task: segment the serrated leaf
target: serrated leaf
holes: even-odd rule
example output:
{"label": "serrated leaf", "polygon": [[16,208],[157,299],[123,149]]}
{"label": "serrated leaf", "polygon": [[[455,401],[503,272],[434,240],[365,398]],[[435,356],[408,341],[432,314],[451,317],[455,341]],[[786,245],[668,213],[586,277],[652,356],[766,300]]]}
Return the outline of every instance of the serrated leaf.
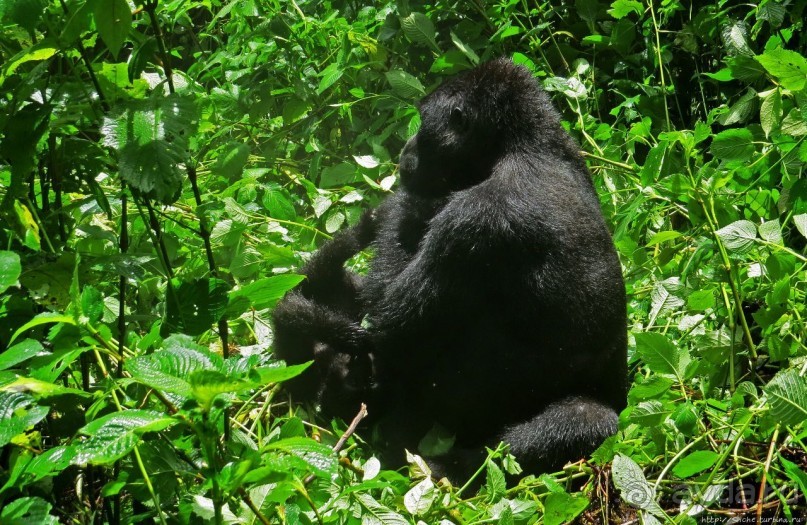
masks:
{"label": "serrated leaf", "polygon": [[222,371],[224,366],[221,356],[214,354],[203,348],[190,344],[188,340],[176,336],[166,340],[166,346],[161,350],[148,355],[137,357],[126,361],[126,369],[136,381],[161,391],[172,393],[188,398],[193,396],[192,386],[188,379],[192,373],[204,370]]}
{"label": "serrated leaf", "polygon": [[803,89],[807,83],[807,61],[802,55],[795,51],[787,50],[778,47],[777,49],[767,50],[761,55],[757,56],[756,59],[765,69],[768,73],[772,76],[786,89],[793,91],[799,91]]}
{"label": "serrated leaf", "polygon": [[651,308],[649,322],[654,324],[656,317],[662,313],[675,311],[682,307],[686,302],[677,294],[682,293],[682,287],[679,279],[674,277],[656,283],[651,293]]}
{"label": "serrated leaf", "polygon": [[110,464],[128,454],[138,443],[142,434],[166,429],[175,424],[176,420],[158,412],[143,410],[128,410],[110,414],[97,419],[86,425],[78,431],[90,437],[76,446],[76,454],[72,461],[73,464],[81,465],[85,464],[104,465]]}
{"label": "serrated leaf", "polygon": [[330,447],[319,443],[309,438],[299,437],[294,437],[272,442],[266,446],[264,450],[285,452],[303,460],[316,474],[324,476],[329,476],[336,472],[337,465],[338,461],[336,455]]}
{"label": "serrated leaf", "polygon": [[755,243],[757,230],[755,225],[751,221],[745,220],[740,220],[726,226],[715,232],[729,252],[740,253],[744,253],[752,249]]}
{"label": "serrated leaf", "polygon": [[560,525],[571,522],[585,510],[589,506],[589,501],[584,495],[571,495],[565,492],[555,492],[549,494],[544,502],[544,525]]}
{"label": "serrated leaf", "polygon": [[425,94],[425,88],[419,80],[410,74],[400,70],[393,70],[385,73],[386,79],[397,95],[405,99],[413,100],[422,96]]}
{"label": "serrated leaf", "polygon": [[655,399],[648,401],[642,401],[631,410],[629,419],[632,423],[636,423],[646,427],[653,427],[660,424],[670,415],[671,411],[665,408],[663,404]]}
{"label": "serrated leaf", "polygon": [[274,276],[266,277],[253,282],[229,293],[229,297],[230,305],[240,300],[245,300],[257,310],[273,306],[290,290],[299,284],[306,277],[296,274],[286,274]]}
{"label": "serrated leaf", "polygon": [[768,242],[781,245],[783,242],[780,223],[778,219],[774,219],[760,224],[758,228],[760,236],[762,239]]}
{"label": "serrated leaf", "polygon": [[794,224],[799,232],[803,237],[807,238],[807,213],[803,214],[793,215],[793,220]]}
{"label": "serrated leaf", "polygon": [[405,35],[411,42],[429,47],[439,54],[441,51],[435,40],[436,31],[434,25],[426,15],[418,12],[412,12],[407,16],[401,18],[401,27]]}
{"label": "serrated leaf", "polygon": [[486,487],[489,501],[494,504],[506,495],[506,480],[503,472],[494,462],[488,462],[486,470]]}
{"label": "serrated leaf", "polygon": [[677,347],[664,335],[651,332],[635,333],[636,346],[637,354],[652,371],[664,374],[671,374],[683,379],[686,368],[692,360],[686,349]]}
{"label": "serrated leaf", "polygon": [[352,182],[356,181],[358,176],[356,167],[353,163],[343,162],[333,166],[329,166],[323,169],[320,175],[320,182],[319,187],[324,188],[330,188],[343,186]]}
{"label": "serrated leaf", "polygon": [[644,9],[644,8],[641,2],[634,0],[616,0],[611,4],[611,8],[607,11],[613,18],[618,19],[624,18],[631,13],[635,13],[641,15]]}
{"label": "serrated leaf", "polygon": [[6,503],[0,512],[0,523],[7,525],[59,525],[59,520],[50,514],[53,505],[40,498],[36,497],[23,497]]}
{"label": "serrated leaf", "polygon": [[755,147],[753,143],[753,136],[749,130],[745,128],[736,128],[722,131],[714,137],[710,150],[713,155],[722,160],[742,161],[747,160],[755,153]]}
{"label": "serrated leaf", "polygon": [[753,52],[749,46],[747,39],[748,35],[748,28],[744,21],[738,20],[732,20],[721,27],[721,37],[726,50],[729,55],[753,55]]}
{"label": "serrated leaf", "polygon": [[19,256],[17,253],[9,251],[0,251],[0,294],[10,287],[16,285],[21,272],[21,265]]}
{"label": "serrated leaf", "polygon": [[700,450],[687,455],[680,460],[673,468],[673,473],[680,478],[687,478],[712,467],[719,457],[719,454],[710,450]]}
{"label": "serrated leaf", "polygon": [[779,89],[772,89],[763,99],[760,110],[760,123],[766,136],[769,137],[771,132],[776,129],[781,125],[783,110],[781,93]]}
{"label": "serrated leaf", "polygon": [[96,27],[100,36],[113,56],[117,57],[120,50],[127,37],[132,25],[132,13],[126,0],[104,0],[96,2],[93,12]]}
{"label": "serrated leaf", "polygon": [[332,63],[323,70],[320,76],[322,77],[317,89],[317,93],[321,94],[338,81],[344,73],[344,71],[338,63]]}
{"label": "serrated leaf", "polygon": [[166,307],[164,321],[162,328],[165,333],[180,332],[190,335],[199,335],[210,329],[212,325],[222,317],[227,306],[227,299],[230,286],[224,280],[203,278],[185,282],[172,278],[172,286],[169,286],[166,295]]}
{"label": "serrated leaf", "polygon": [[764,389],[767,396],[771,416],[779,423],[785,425],[795,425],[807,419],[807,379],[799,375],[798,370],[788,369],[777,373]]}
{"label": "serrated leaf", "polygon": [[433,483],[430,478],[425,478],[409,490],[404,496],[404,505],[409,513],[416,516],[420,516],[426,514],[436,499],[438,494]]}
{"label": "serrated leaf", "polygon": [[24,393],[12,391],[0,391],[0,447],[4,446],[16,436],[24,432],[46,417],[49,411],[48,407],[38,406],[33,397]]}
{"label": "serrated leaf", "polygon": [[664,517],[665,513],[657,503],[654,489],[650,486],[638,464],[633,459],[619,453],[614,459],[612,466],[612,474],[614,483],[624,500],[636,508],[645,510],[656,516]]}
{"label": "serrated leaf", "polygon": [[221,152],[213,168],[213,172],[229,179],[234,179],[241,176],[243,169],[247,162],[250,152],[249,146],[240,142],[230,142],[222,148]]}
{"label": "serrated leaf", "polygon": [[408,521],[398,513],[383,505],[376,500],[369,494],[365,492],[358,492],[353,494],[363,509],[361,516],[361,521],[362,525],[410,525]]}

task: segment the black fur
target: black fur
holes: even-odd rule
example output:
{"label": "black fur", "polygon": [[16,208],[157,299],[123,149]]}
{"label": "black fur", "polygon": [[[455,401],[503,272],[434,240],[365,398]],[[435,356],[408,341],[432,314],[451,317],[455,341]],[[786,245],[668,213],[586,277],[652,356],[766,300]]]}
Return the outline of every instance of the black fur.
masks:
{"label": "black fur", "polygon": [[[461,477],[481,462],[481,448],[505,440],[527,471],[553,469],[591,452],[604,438],[617,432],[617,412],[626,406],[626,320],[625,293],[619,264],[590,177],[574,142],[561,128],[558,115],[529,72],[507,60],[495,60],[447,82],[421,102],[422,129],[405,146],[400,161],[402,189],[376,209],[372,222],[376,254],[365,282],[359,284],[342,267],[347,252],[361,244],[342,241],[357,234],[349,232],[323,247],[306,270],[310,282],[321,282],[327,293],[294,292],[278,308],[284,316],[274,318],[279,341],[294,322],[287,315],[299,314],[298,330],[307,325],[310,331],[296,333],[297,343],[275,346],[281,358],[313,356],[312,346],[324,342],[342,361],[318,360],[321,375],[353,376],[345,385],[332,382],[324,394],[322,379],[309,374],[307,390],[317,390],[324,405],[329,395],[354,403],[366,399],[393,453],[413,448],[435,423],[456,434],[456,447],[447,455],[431,459],[438,471]],[[370,330],[362,331],[358,321],[367,314]],[[292,312],[286,303],[302,301],[307,300]],[[347,342],[333,330],[347,329]]]}

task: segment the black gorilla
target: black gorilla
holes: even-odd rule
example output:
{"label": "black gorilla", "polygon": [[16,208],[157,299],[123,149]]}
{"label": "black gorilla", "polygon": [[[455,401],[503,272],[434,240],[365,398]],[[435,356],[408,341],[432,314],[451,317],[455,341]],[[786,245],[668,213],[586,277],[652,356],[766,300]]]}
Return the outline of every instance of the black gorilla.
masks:
{"label": "black gorilla", "polygon": [[[280,304],[275,315],[277,356],[294,363],[314,358],[318,370],[299,381],[322,402],[324,412],[348,417],[363,399],[377,418],[391,454],[415,448],[422,437],[437,423],[457,437],[451,453],[430,460],[438,472],[461,477],[482,461],[481,448],[505,440],[526,471],[553,469],[591,452],[603,439],[617,431],[617,412],[626,406],[626,304],[620,267],[588,172],[572,139],[564,132],[549,99],[528,71],[502,58],[480,66],[442,85],[419,104],[422,122],[419,132],[406,145],[400,158],[401,189],[355,227],[324,246],[304,270],[310,281]],[[371,239],[377,253],[363,282],[344,270],[342,263]],[[366,315],[368,330],[359,324]]]}

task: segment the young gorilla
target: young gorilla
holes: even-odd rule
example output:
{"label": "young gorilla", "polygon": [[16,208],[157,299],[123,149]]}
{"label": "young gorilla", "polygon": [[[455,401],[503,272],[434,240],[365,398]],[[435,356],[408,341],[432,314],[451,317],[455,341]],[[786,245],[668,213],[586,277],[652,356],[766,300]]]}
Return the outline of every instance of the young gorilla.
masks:
{"label": "young gorilla", "polygon": [[[588,454],[617,429],[617,412],[626,406],[626,316],[625,293],[619,265],[590,176],[572,139],[564,132],[549,99],[528,71],[504,59],[487,63],[442,85],[420,103],[421,129],[405,146],[400,161],[402,189],[376,210],[373,217],[376,255],[363,286],[341,286],[345,274],[340,265],[335,276],[321,279],[347,294],[345,299],[360,312],[319,298],[307,305],[309,315],[325,305],[333,315],[340,312],[354,324],[366,312],[371,328],[358,346],[332,344],[335,350],[354,357],[368,351],[371,367],[343,362],[339,375],[354,375],[394,454],[413,448],[435,423],[457,436],[452,452],[430,460],[437,472],[459,479],[481,463],[483,446],[505,441],[527,472],[559,468],[564,462]],[[315,340],[336,336],[337,324],[326,324]]]}

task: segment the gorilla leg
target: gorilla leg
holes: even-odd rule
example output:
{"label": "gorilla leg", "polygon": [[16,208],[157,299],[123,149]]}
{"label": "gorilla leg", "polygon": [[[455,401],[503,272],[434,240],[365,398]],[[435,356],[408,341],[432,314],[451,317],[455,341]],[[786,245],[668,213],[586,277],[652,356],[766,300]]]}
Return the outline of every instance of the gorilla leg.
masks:
{"label": "gorilla leg", "polygon": [[568,397],[550,404],[538,415],[523,423],[508,427],[500,437],[501,441],[511,444],[511,451],[526,472],[544,472],[558,470],[569,460],[581,458],[593,452],[606,438],[615,434],[618,429],[618,415],[611,407],[587,398],[577,397]]}

